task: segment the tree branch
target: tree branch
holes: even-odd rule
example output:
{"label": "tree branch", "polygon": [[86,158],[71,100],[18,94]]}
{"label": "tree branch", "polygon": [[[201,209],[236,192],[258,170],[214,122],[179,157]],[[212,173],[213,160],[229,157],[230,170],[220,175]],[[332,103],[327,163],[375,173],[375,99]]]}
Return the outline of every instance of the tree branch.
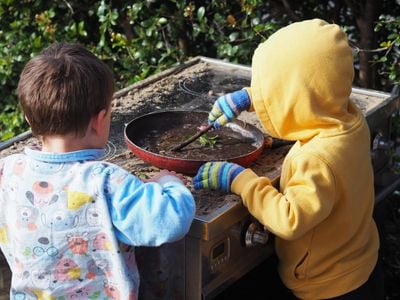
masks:
{"label": "tree branch", "polygon": [[375,53],[379,52],[386,51],[386,54],[390,52],[396,42],[399,41],[399,38],[397,38],[391,42],[388,46],[379,48],[371,49],[364,49],[360,48],[353,43],[351,42],[349,42],[350,46],[356,51],[356,53],[362,52],[369,53]]}
{"label": "tree branch", "polygon": [[284,7],[286,12],[290,18],[294,21],[299,21],[301,20],[299,16],[292,10],[290,3],[286,0],[281,0],[282,3]]}

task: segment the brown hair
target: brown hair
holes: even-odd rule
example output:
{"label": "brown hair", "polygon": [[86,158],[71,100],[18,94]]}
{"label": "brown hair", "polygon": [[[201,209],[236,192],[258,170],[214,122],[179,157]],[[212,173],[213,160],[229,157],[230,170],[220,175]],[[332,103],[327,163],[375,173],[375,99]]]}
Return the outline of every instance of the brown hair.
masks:
{"label": "brown hair", "polygon": [[104,109],[109,109],[114,91],[114,79],[111,70],[91,52],[79,44],[55,43],[30,60],[25,66],[21,74],[17,90],[19,100],[23,110],[30,124],[33,134],[41,136],[47,135],[72,133],[84,135],[91,118]]}

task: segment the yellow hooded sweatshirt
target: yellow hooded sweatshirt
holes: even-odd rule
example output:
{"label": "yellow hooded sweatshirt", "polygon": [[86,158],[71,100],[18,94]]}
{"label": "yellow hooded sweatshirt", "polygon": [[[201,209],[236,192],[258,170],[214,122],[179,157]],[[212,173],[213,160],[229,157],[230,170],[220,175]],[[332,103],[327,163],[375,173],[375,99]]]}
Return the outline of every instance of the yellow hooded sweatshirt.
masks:
{"label": "yellow hooded sweatshirt", "polygon": [[279,270],[282,281],[300,299],[321,299],[339,296],[357,288],[366,282],[377,261],[379,242],[378,232],[372,216],[374,205],[373,173],[370,155],[370,133],[364,116],[349,98],[354,76],[352,54],[345,33],[336,25],[317,19],[292,24],[276,32],[266,41],[258,46],[253,57],[251,86],[248,90],[251,97],[252,106],[266,131],[274,137],[296,141],[284,160],[278,189],[273,186],[268,178],[256,175],[251,169],[247,169],[238,175],[232,183],[232,191],[240,196],[251,214],[276,236],[275,248],[280,261]]}

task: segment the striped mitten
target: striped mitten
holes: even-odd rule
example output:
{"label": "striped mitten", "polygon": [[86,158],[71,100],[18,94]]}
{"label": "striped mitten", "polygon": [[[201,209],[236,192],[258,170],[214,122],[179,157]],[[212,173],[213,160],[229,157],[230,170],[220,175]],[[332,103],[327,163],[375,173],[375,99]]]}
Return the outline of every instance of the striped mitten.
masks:
{"label": "striped mitten", "polygon": [[223,95],[218,98],[213,105],[212,109],[209,114],[208,119],[208,123],[210,124],[214,122],[214,128],[219,128],[223,126],[237,117],[241,112],[250,108],[251,102],[249,95],[245,89],[242,89],[237,91]]}
{"label": "striped mitten", "polygon": [[193,184],[195,189],[204,189],[219,190],[225,192],[231,192],[231,185],[234,179],[238,174],[244,170],[244,168],[238,164],[226,162],[207,162],[201,166],[196,175],[193,179]]}

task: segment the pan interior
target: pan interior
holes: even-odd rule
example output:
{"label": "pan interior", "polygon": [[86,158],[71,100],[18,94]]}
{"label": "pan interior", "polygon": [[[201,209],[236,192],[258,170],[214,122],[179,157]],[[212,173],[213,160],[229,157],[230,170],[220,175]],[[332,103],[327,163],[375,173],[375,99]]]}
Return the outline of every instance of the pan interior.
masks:
{"label": "pan interior", "polygon": [[199,131],[198,127],[207,123],[208,112],[198,111],[164,111],[150,114],[137,118],[127,125],[126,131],[127,137],[133,144],[142,149],[166,157],[195,160],[228,160],[237,157],[244,156],[255,151],[262,146],[263,140],[263,134],[258,129],[248,124],[244,124],[239,121],[232,122],[220,129],[213,130],[208,132],[200,138],[178,151],[171,151],[172,146],[179,144]]}

